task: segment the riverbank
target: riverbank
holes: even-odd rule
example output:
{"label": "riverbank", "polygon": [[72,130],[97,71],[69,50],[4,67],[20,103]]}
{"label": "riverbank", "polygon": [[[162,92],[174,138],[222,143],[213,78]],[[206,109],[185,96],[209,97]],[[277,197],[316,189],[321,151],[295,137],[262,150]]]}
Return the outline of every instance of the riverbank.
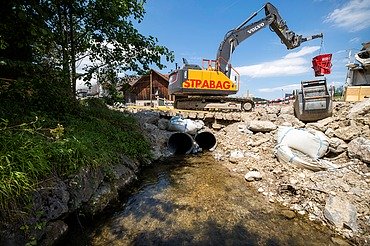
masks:
{"label": "riverbank", "polygon": [[31,121],[23,115],[17,119],[3,120],[0,126],[1,133],[0,138],[1,142],[0,197],[1,206],[0,215],[0,245],[20,245],[31,244],[50,245],[68,229],[65,219],[69,216],[93,216],[106,209],[108,205],[118,197],[120,190],[124,189],[135,179],[142,165],[149,164],[151,160],[150,143],[144,136],[136,120],[130,115],[109,110],[101,100],[85,100],[76,114],[66,114],[61,118],[57,118],[42,112],[37,112]]}
{"label": "riverbank", "polygon": [[[274,106],[260,107],[250,113],[243,113],[236,122],[231,112],[230,120],[219,120],[209,125],[219,144],[213,154],[215,159],[222,161],[231,173],[242,177],[247,176],[246,185],[253,187],[265,197],[266,202],[282,204],[290,210],[292,217],[301,215],[331,228],[338,234],[350,240],[356,245],[368,245],[370,241],[370,209],[369,205],[370,195],[370,170],[369,166],[370,158],[370,99],[361,103],[335,103],[333,116],[314,123],[304,123],[295,118],[292,106]],[[329,150],[322,159],[332,163],[338,168],[316,172],[306,169],[299,168],[289,163],[279,162],[275,155],[276,137],[279,126],[290,126],[295,128],[312,129],[325,133],[329,140]],[[166,151],[166,144],[170,133],[165,129],[169,119],[159,117],[161,113],[144,111],[135,114],[152,140],[156,144],[154,148],[157,158],[169,155]],[[227,119],[228,115],[220,113],[221,119]]]}

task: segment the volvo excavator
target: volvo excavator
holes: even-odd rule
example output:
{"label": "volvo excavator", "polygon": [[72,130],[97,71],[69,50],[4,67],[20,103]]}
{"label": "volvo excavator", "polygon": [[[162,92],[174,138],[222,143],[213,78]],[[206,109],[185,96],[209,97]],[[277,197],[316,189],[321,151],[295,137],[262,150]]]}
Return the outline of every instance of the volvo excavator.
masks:
{"label": "volvo excavator", "polygon": [[[290,30],[276,8],[270,3],[266,3],[263,7],[254,13],[237,27],[227,32],[218,49],[216,60],[203,60],[202,67],[192,64],[188,64],[184,59],[184,66],[179,69],[174,70],[169,77],[169,94],[175,95],[175,101],[174,106],[178,109],[203,110],[221,110],[244,111],[251,111],[255,105],[252,99],[248,98],[238,98],[228,97],[228,95],[232,95],[237,93],[240,87],[240,74],[231,66],[230,61],[231,56],[237,46],[246,39],[268,26],[274,32],[278,35],[284,45],[289,49],[293,49],[300,46],[304,42],[314,39],[323,37],[322,33],[307,37],[303,37]],[[266,16],[258,21],[248,24],[257,14],[264,10]]]}

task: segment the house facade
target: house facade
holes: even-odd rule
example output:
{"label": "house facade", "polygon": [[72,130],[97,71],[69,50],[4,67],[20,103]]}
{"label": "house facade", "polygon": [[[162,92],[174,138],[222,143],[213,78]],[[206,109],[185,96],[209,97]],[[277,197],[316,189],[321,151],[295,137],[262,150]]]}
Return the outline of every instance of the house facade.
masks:
{"label": "house facade", "polygon": [[169,95],[168,90],[168,86],[169,82],[168,80],[168,76],[160,73],[154,70],[150,70],[149,74],[142,76],[135,81],[132,85],[130,89],[126,91],[125,95],[126,103],[131,104],[142,106],[162,106],[168,102],[172,102],[174,100],[174,96]]}

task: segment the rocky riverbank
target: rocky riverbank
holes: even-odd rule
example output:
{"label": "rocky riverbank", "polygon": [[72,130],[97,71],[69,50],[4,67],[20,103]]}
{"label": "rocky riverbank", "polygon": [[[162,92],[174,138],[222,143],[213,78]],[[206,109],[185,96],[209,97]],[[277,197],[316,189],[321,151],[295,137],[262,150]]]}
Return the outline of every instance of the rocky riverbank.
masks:
{"label": "rocky riverbank", "polygon": [[122,155],[121,162],[109,168],[83,168],[77,173],[64,180],[56,176],[44,181],[34,193],[30,204],[29,213],[21,218],[14,217],[13,221],[6,223],[2,220],[0,235],[0,245],[52,245],[67,232],[68,226],[65,221],[70,215],[76,218],[80,217],[97,215],[107,208],[109,204],[117,199],[120,191],[132,183],[137,177],[141,164]]}
{"label": "rocky riverbank", "polygon": [[[268,202],[282,204],[289,209],[285,213],[290,218],[297,216],[306,216],[310,219],[331,227],[340,235],[359,245],[368,245],[370,241],[370,140],[370,99],[360,103],[348,103],[336,102],[334,107],[333,116],[314,123],[304,123],[295,118],[292,106],[272,106],[260,107],[249,113],[218,113],[218,120],[211,121],[203,114],[205,120],[217,138],[218,146],[213,153],[215,158],[227,166],[231,173],[246,179],[246,184],[254,188],[264,196]],[[277,133],[280,126],[290,126],[295,128],[312,129],[324,133],[329,140],[329,149],[322,159],[333,164],[336,168],[316,172],[295,166],[290,163],[279,162],[276,157]],[[168,118],[161,118],[161,113],[155,112],[142,111],[136,113],[153,144],[153,151],[158,159],[169,155],[166,144],[171,132],[167,131]]]}

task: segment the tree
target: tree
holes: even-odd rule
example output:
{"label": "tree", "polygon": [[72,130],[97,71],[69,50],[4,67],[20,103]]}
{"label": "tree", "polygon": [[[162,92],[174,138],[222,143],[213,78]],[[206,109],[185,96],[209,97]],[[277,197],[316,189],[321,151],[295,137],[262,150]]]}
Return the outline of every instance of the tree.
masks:
{"label": "tree", "polygon": [[[4,10],[1,16],[8,16],[0,22],[0,62],[7,60],[17,61],[18,57],[2,52],[18,46],[29,48],[31,55],[27,62],[54,69],[59,72],[59,77],[66,81],[65,90],[70,90],[71,97],[75,95],[76,80],[78,76],[84,76],[88,79],[102,67],[107,71],[115,71],[119,69],[123,71],[131,71],[139,73],[149,69],[150,64],[154,64],[160,68],[164,67],[161,61],[162,57],[169,61],[173,61],[173,53],[163,46],[157,45],[158,40],[154,37],[141,35],[134,25],[135,22],[141,22],[145,13],[144,7],[146,0],[33,0],[17,0],[13,1],[2,1],[0,8]],[[86,73],[82,75],[76,74],[76,64],[83,59],[89,59],[91,64],[86,67]],[[23,30],[27,32],[24,40],[21,35],[12,35],[8,30]],[[5,37],[9,34],[14,36],[13,40]],[[22,51],[19,49],[15,49],[15,54]],[[19,24],[27,23],[25,28]]]}
{"label": "tree", "polygon": [[100,68],[104,68],[106,71],[129,70],[137,72],[141,72],[149,69],[149,65],[153,63],[159,67],[163,68],[161,61],[162,54],[169,61],[173,61],[173,55],[167,48],[157,45],[158,40],[152,36],[146,37],[140,34],[133,24],[134,21],[141,22],[145,14],[144,7],[145,0],[104,0],[84,1],[60,0],[51,5],[49,0],[44,2],[50,7],[50,14],[49,25],[54,35],[55,47],[62,58],[63,70],[68,76],[74,89],[77,79],[75,64],[87,56],[91,63],[86,69],[88,79],[93,73],[97,73]]}

